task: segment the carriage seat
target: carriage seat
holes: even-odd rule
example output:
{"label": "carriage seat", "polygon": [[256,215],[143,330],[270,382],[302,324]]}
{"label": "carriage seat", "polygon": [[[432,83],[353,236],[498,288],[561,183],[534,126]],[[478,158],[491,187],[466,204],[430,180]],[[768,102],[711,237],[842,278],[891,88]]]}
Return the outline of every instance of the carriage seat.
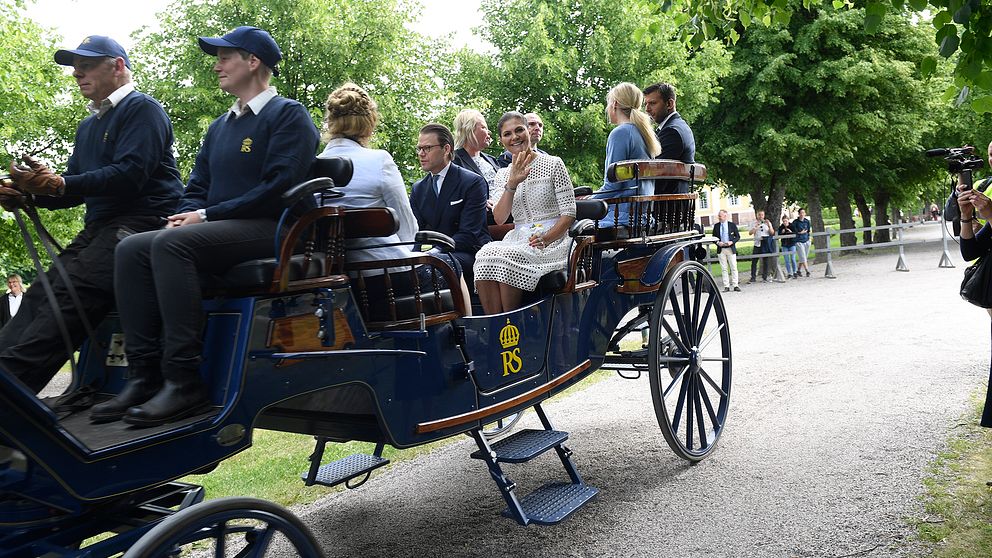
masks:
{"label": "carriage seat", "polygon": [[[322,204],[341,195],[336,189],[346,186],[352,178],[353,166],[350,158],[314,158],[308,173],[309,179],[289,189],[280,196],[280,202],[284,208],[283,218],[289,229],[278,248],[273,244],[273,250],[278,250],[281,258],[271,257],[242,262],[219,274],[206,275],[201,280],[207,294],[280,292],[289,283],[329,276],[334,262],[327,261],[328,243],[334,235],[327,230],[327,220],[339,218],[340,212],[333,208],[313,207],[315,198]],[[308,240],[312,243],[308,250],[302,254],[298,253]],[[289,222],[295,213],[301,213],[295,221]],[[316,234],[315,227],[324,229]]]}

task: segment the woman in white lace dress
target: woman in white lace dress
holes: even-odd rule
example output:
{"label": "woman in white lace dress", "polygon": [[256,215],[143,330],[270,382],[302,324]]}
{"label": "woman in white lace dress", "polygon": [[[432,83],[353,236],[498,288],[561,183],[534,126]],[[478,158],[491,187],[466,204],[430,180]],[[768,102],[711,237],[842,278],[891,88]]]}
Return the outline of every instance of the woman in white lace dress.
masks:
{"label": "woman in white lace dress", "polygon": [[534,290],[542,276],[550,272],[565,268],[571,244],[566,233],[575,218],[576,209],[572,183],[561,158],[534,152],[530,145],[530,136],[524,116],[517,112],[508,112],[500,119],[498,128],[501,144],[514,156],[511,166],[499,170],[494,180],[491,196],[496,223],[505,223],[512,213],[514,227],[503,239],[483,246],[477,254],[474,268],[476,285],[483,307],[488,315],[514,310],[520,306],[523,292]]}

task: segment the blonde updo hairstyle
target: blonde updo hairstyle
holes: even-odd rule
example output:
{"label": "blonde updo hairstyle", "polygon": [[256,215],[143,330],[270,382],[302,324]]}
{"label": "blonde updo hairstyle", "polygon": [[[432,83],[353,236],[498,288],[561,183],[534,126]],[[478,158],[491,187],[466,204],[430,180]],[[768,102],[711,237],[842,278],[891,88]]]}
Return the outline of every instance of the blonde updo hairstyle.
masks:
{"label": "blonde updo hairstyle", "polygon": [[324,130],[323,139],[327,141],[337,138],[350,138],[363,146],[367,146],[378,122],[379,116],[376,102],[371,98],[363,88],[351,82],[347,82],[335,90],[329,95],[325,104]]}
{"label": "blonde updo hairstyle", "polygon": [[457,114],[453,122],[454,144],[455,149],[463,148],[468,143],[468,147],[474,150],[480,150],[486,146],[478,147],[475,137],[475,129],[480,122],[485,122],[484,117],[480,111],[473,109],[464,109]]}
{"label": "blonde updo hairstyle", "polygon": [[640,89],[631,82],[622,82],[610,90],[607,96],[607,107],[613,102],[617,104],[617,109],[627,115],[638,131],[644,142],[650,157],[657,157],[661,152],[661,148],[653,129],[653,123],[649,115],[640,109],[644,96]]}

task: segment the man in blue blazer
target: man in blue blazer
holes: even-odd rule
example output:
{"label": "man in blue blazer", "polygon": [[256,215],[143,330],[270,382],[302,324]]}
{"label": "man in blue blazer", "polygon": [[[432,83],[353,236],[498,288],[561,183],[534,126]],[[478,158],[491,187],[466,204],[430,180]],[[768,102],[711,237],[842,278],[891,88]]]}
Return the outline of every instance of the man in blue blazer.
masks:
{"label": "man in blue blazer", "polygon": [[413,185],[410,199],[413,212],[417,220],[419,229],[437,231],[452,237],[455,242],[455,249],[449,253],[460,265],[467,284],[472,285],[472,271],[476,253],[482,245],[491,241],[486,222],[487,184],[481,176],[452,163],[454,138],[448,128],[439,124],[429,124],[421,128],[417,146],[417,151],[421,166],[428,174]]}
{"label": "man in blue blazer", "polygon": [[[736,253],[736,244],[740,239],[738,227],[734,222],[728,220],[728,214],[726,210],[720,210],[718,216],[720,221],[714,225],[712,235],[717,238],[718,258],[720,262],[725,293],[732,289],[740,292]],[[728,266],[731,271],[728,275]]]}
{"label": "man in blue blazer", "polygon": [[[676,110],[676,94],[673,86],[666,83],[656,83],[644,88],[645,110],[658,125],[656,133],[662,149],[658,159],[677,160],[686,163],[694,163],[695,147],[694,135],[689,127]],[[655,180],[655,194],[689,193],[690,185],[688,181],[676,180]]]}

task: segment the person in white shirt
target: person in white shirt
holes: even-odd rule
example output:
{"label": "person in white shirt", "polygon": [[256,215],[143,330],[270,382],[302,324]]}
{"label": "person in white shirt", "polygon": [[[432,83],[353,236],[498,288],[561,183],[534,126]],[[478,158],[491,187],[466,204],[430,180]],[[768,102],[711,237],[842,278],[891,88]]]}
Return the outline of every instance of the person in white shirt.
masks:
{"label": "person in white shirt", "polygon": [[23,297],[23,289],[22,278],[17,274],[12,274],[7,277],[7,293],[0,301],[0,328],[7,324],[19,311]]}

